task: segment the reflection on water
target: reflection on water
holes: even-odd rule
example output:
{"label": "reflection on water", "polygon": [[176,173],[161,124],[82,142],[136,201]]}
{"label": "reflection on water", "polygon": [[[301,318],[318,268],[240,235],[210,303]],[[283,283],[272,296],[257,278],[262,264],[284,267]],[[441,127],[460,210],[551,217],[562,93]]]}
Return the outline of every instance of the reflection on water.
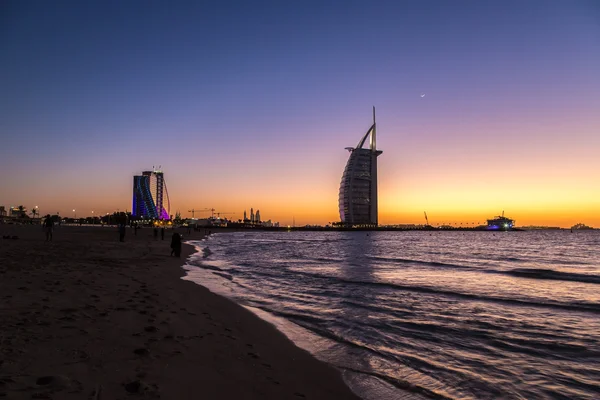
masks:
{"label": "reflection on water", "polygon": [[495,233],[483,232],[247,232],[214,235],[208,240],[196,244],[203,250],[193,257],[188,268],[188,278],[230,297],[242,304],[267,312],[281,330],[317,356],[343,369],[345,377],[364,398],[431,398],[470,399],[521,398],[531,399],[562,398],[598,399],[600,392],[600,232],[569,233],[556,231]]}

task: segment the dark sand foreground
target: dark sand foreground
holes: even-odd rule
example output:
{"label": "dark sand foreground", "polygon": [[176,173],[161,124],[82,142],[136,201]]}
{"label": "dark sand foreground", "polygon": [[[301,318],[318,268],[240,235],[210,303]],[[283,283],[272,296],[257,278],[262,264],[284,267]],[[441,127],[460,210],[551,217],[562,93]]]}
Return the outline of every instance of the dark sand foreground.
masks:
{"label": "dark sand foreground", "polygon": [[[320,362],[294,345],[273,327],[243,308],[193,283],[179,279],[184,273],[180,267],[185,260],[169,257],[170,231],[163,241],[153,241],[151,229],[142,229],[136,236],[128,229],[126,243],[119,243],[116,228],[84,227],[60,227],[55,230],[53,242],[45,242],[41,226],[0,225],[0,235],[19,235],[19,240],[0,240],[0,398],[19,399],[123,399],[140,398],[185,399],[358,399],[344,384],[338,371]],[[186,244],[183,256],[187,257],[194,249]],[[199,234],[189,236],[184,233],[184,239],[200,238]]]}

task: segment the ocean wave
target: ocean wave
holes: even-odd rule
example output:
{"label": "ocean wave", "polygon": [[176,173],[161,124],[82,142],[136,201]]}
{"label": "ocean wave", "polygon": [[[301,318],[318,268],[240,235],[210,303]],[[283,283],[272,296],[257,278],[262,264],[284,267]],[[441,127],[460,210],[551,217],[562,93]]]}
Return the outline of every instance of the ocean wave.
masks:
{"label": "ocean wave", "polygon": [[594,275],[569,272],[564,272],[548,269],[530,269],[520,268],[507,271],[499,271],[502,273],[514,276],[534,279],[553,280],[568,281],[600,284],[600,276]]}
{"label": "ocean wave", "polygon": [[292,243],[333,243],[341,241],[352,240],[352,239],[339,238],[331,239],[322,239],[300,238],[296,238],[292,239],[288,238],[280,238],[276,239],[268,238],[261,238],[251,237],[247,239],[246,238],[247,242],[256,243],[281,243],[285,244]]}
{"label": "ocean wave", "polygon": [[[436,240],[422,240],[415,234],[386,233],[367,238],[368,246],[356,247],[364,234],[342,233],[285,233],[277,234],[253,232],[236,237],[211,237],[212,242],[200,243],[189,269],[204,269],[193,277],[200,284],[206,282],[242,304],[267,311],[323,338],[327,345],[316,349],[316,354],[351,375],[362,374],[367,382],[376,380],[397,395],[382,398],[464,399],[485,398],[593,398],[598,392],[600,347],[598,341],[600,305],[594,290],[600,279],[594,242],[565,243],[564,237],[557,235],[539,240],[539,234],[515,239],[514,235],[502,236],[502,241],[480,235],[462,239],[451,233],[437,235]],[[214,254],[202,259],[202,248],[209,244]]]}
{"label": "ocean wave", "polygon": [[[327,281],[331,283],[324,284],[329,288],[333,288],[330,284],[346,284],[375,287],[382,287],[397,290],[446,296],[477,301],[484,301],[528,307],[549,308],[574,311],[584,311],[596,313],[600,313],[600,304],[583,302],[569,303],[549,302],[482,295],[481,294],[467,293],[427,286],[405,285],[398,283],[369,281],[346,279],[334,276],[287,269],[283,275],[280,270],[276,273],[271,273],[267,271],[256,269],[251,272],[252,275],[262,276],[277,279],[281,279],[290,280],[290,275],[299,275],[314,279]],[[199,262],[191,262],[196,267],[213,270],[224,271],[220,268]],[[589,275],[566,273],[560,273],[567,276],[571,275],[587,277],[596,278],[594,275]],[[481,271],[504,274],[512,274],[515,270],[510,271]],[[236,271],[234,268],[227,271],[235,275]],[[539,278],[542,279],[554,279],[552,278]]]}
{"label": "ocean wave", "polygon": [[366,375],[380,379],[392,385],[397,388],[410,393],[415,393],[434,400],[452,400],[454,398],[434,391],[410,382],[404,380],[393,378],[389,376],[371,371],[364,371],[347,367],[340,367],[344,369],[352,372]]}
{"label": "ocean wave", "polygon": [[286,241],[287,240],[279,239],[268,239],[251,237],[251,238],[246,239],[247,242],[256,243],[285,243]]}
{"label": "ocean wave", "polygon": [[302,260],[298,260],[297,263],[303,263],[306,261],[318,262],[337,263],[343,262],[346,260],[339,258],[320,257],[316,257],[314,258],[307,258]]}
{"label": "ocean wave", "polygon": [[231,281],[233,281],[233,279],[232,275],[226,273],[214,271],[212,273],[216,275],[220,276]]}
{"label": "ocean wave", "polygon": [[523,262],[527,260],[525,260],[520,258],[512,257],[503,257],[500,256],[496,257],[489,257],[495,260],[501,261],[514,262]]}
{"label": "ocean wave", "polygon": [[600,354],[583,344],[564,342],[556,340],[545,340],[511,337],[508,339],[499,339],[495,338],[490,340],[498,347],[508,349],[513,353],[518,352],[536,356],[545,357],[549,354],[554,358],[568,359],[568,357],[589,358],[596,358]]}
{"label": "ocean wave", "polygon": [[[446,393],[442,394],[437,391],[427,388],[426,386],[444,386],[444,383],[429,376],[430,371],[442,369],[449,372],[448,366],[441,366],[433,363],[429,360],[415,356],[404,354],[402,356],[381,352],[361,341],[356,341],[338,334],[328,329],[322,328],[322,320],[310,316],[287,311],[276,310],[259,306],[263,310],[291,321],[320,336],[341,344],[346,345],[381,359],[392,359],[397,362],[399,361],[403,366],[411,371],[411,382],[386,374],[376,372],[372,370],[361,370],[344,365],[336,365],[340,368],[378,378],[402,390],[422,395],[427,398],[439,400],[448,400],[457,398]],[[450,373],[461,375],[466,379],[467,378],[463,371],[453,369]],[[421,385],[416,382],[418,381],[426,382],[430,380],[429,384]],[[415,379],[414,374],[420,378]]]}
{"label": "ocean wave", "polygon": [[[331,282],[325,286],[331,289],[331,283],[345,284],[376,287],[382,287],[394,290],[398,290],[446,296],[476,301],[491,302],[529,307],[547,308],[577,311],[585,311],[589,312],[600,313],[600,304],[596,303],[583,303],[579,302],[575,303],[546,302],[533,300],[489,296],[478,294],[466,293],[426,286],[404,285],[397,283],[369,281],[351,280],[342,278],[299,271],[286,270],[286,275],[300,275],[308,277],[312,279],[318,279]],[[274,274],[263,271],[254,270],[251,274],[278,279],[288,279],[280,274]]]}
{"label": "ocean wave", "polygon": [[216,271],[222,271],[224,270],[216,266],[211,265],[204,263],[203,264],[201,260],[191,260],[187,262],[189,263],[188,264],[193,266],[199,268]]}
{"label": "ocean wave", "polygon": [[384,261],[403,264],[409,263],[414,264],[424,265],[434,267],[452,268],[459,269],[474,269],[475,267],[468,266],[464,265],[455,264],[430,261],[417,260],[413,259],[395,258],[383,257],[370,255],[366,255],[367,258],[376,260],[380,261]]}

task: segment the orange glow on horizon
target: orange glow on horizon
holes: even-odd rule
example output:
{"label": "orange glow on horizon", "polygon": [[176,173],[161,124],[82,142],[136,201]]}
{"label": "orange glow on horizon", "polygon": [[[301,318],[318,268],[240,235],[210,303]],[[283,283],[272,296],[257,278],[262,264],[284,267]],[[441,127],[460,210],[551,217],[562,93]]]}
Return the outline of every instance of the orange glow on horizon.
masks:
{"label": "orange glow on horizon", "polygon": [[[415,153],[414,149],[425,148],[425,144],[401,138],[398,142],[391,142],[393,129],[382,124],[378,130],[378,142],[384,153],[378,159],[379,181],[379,224],[424,224],[423,211],[427,211],[431,224],[474,225],[503,212],[520,226],[535,225],[569,227],[580,222],[600,229],[600,187],[595,184],[600,167],[596,152],[594,123],[589,122],[576,131],[581,140],[587,140],[587,146],[555,136],[554,145],[539,153],[531,150],[542,146],[529,137],[532,142],[525,146],[517,134],[505,137],[500,145],[491,147],[474,137],[453,144],[449,141],[426,152]],[[260,157],[243,153],[227,158],[211,160],[209,169],[201,158],[197,163],[189,163],[183,158],[164,169],[171,202],[170,214],[175,215],[178,210],[183,217],[191,217],[191,209],[215,208],[217,212],[234,212],[228,218],[235,220],[243,218],[243,210],[260,209],[262,218],[285,225],[326,224],[339,221],[338,206],[338,191],[341,177],[348,156],[336,139],[335,146],[310,149],[310,163],[306,162],[305,154],[275,153]],[[29,180],[14,182],[1,200],[6,208],[22,204],[29,209],[38,204],[40,215],[59,212],[62,216],[71,217],[75,208],[78,217],[98,215],[131,209],[132,177],[143,169],[138,166],[149,163],[125,159],[128,164],[83,172],[68,165],[57,165],[55,172],[61,180],[49,180],[35,174]],[[489,153],[474,148],[490,147]],[[289,132],[293,135],[300,136],[300,132]],[[211,214],[199,213],[203,218]]]}
{"label": "orange glow on horizon", "polygon": [[[470,226],[478,224],[505,211],[506,216],[516,220],[517,227],[531,225],[569,227],[580,222],[600,229],[600,189],[592,188],[587,182],[588,176],[571,179],[567,176],[547,180],[541,179],[535,184],[496,177],[473,182],[472,176],[467,176],[462,181],[434,181],[417,174],[396,181],[383,173],[379,183],[379,224],[425,224],[423,211],[428,213],[430,223],[434,225],[449,224],[459,226]],[[335,174],[330,174],[324,179],[297,181],[294,186],[284,180],[272,182],[271,189],[235,184],[216,186],[207,191],[205,186],[189,187],[176,183],[168,183],[172,215],[179,211],[183,217],[191,217],[190,209],[215,208],[216,212],[236,213],[225,215],[232,220],[242,219],[244,210],[249,213],[251,207],[260,211],[263,219],[278,222],[282,225],[292,225],[295,219],[296,226],[311,224],[325,225],[339,220],[338,207],[338,193],[339,177]],[[129,184],[109,193],[91,190],[72,194],[68,202],[56,191],[45,201],[37,201],[41,215],[59,212],[64,217],[73,217],[72,209],[76,209],[78,217],[98,215],[131,209]],[[208,217],[211,212],[198,212],[195,217]],[[4,204],[7,209],[20,204]],[[23,202],[24,207],[31,208],[31,203]]]}

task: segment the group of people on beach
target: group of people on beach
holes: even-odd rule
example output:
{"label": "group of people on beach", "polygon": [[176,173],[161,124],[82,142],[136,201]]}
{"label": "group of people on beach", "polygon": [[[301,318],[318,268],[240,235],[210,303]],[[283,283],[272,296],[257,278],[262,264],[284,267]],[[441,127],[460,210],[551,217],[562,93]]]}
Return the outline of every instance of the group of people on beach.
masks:
{"label": "group of people on beach", "polygon": [[[171,256],[181,257],[182,237],[178,232],[173,233],[170,248],[171,246]],[[42,225],[44,232],[46,236],[46,241],[52,241],[53,235],[54,222],[51,216],[47,215]],[[125,242],[126,226],[123,222],[118,225],[119,241],[121,242]],[[163,226],[160,230],[161,240],[164,240],[165,233],[165,229]],[[154,229],[154,239],[157,240],[158,236],[158,229],[156,226]],[[134,226],[135,234],[137,235],[138,226],[136,225]]]}
{"label": "group of people on beach", "polygon": [[[158,227],[154,227],[153,234],[154,240],[158,240],[158,237],[159,231]],[[160,232],[161,240],[164,240],[165,230],[164,225],[162,228],[161,226]]]}
{"label": "group of people on beach", "polygon": [[[171,246],[171,256],[175,255],[176,257],[180,257],[181,253],[181,241],[182,237],[178,232],[173,233],[170,248]],[[119,225],[120,241],[124,241],[125,231],[125,225]],[[158,240],[159,230],[158,226],[153,228],[153,234],[154,240]],[[165,227],[161,227],[160,232],[161,240],[164,240],[165,234]],[[134,232],[137,236],[137,230],[138,229],[137,223],[134,227]]]}

